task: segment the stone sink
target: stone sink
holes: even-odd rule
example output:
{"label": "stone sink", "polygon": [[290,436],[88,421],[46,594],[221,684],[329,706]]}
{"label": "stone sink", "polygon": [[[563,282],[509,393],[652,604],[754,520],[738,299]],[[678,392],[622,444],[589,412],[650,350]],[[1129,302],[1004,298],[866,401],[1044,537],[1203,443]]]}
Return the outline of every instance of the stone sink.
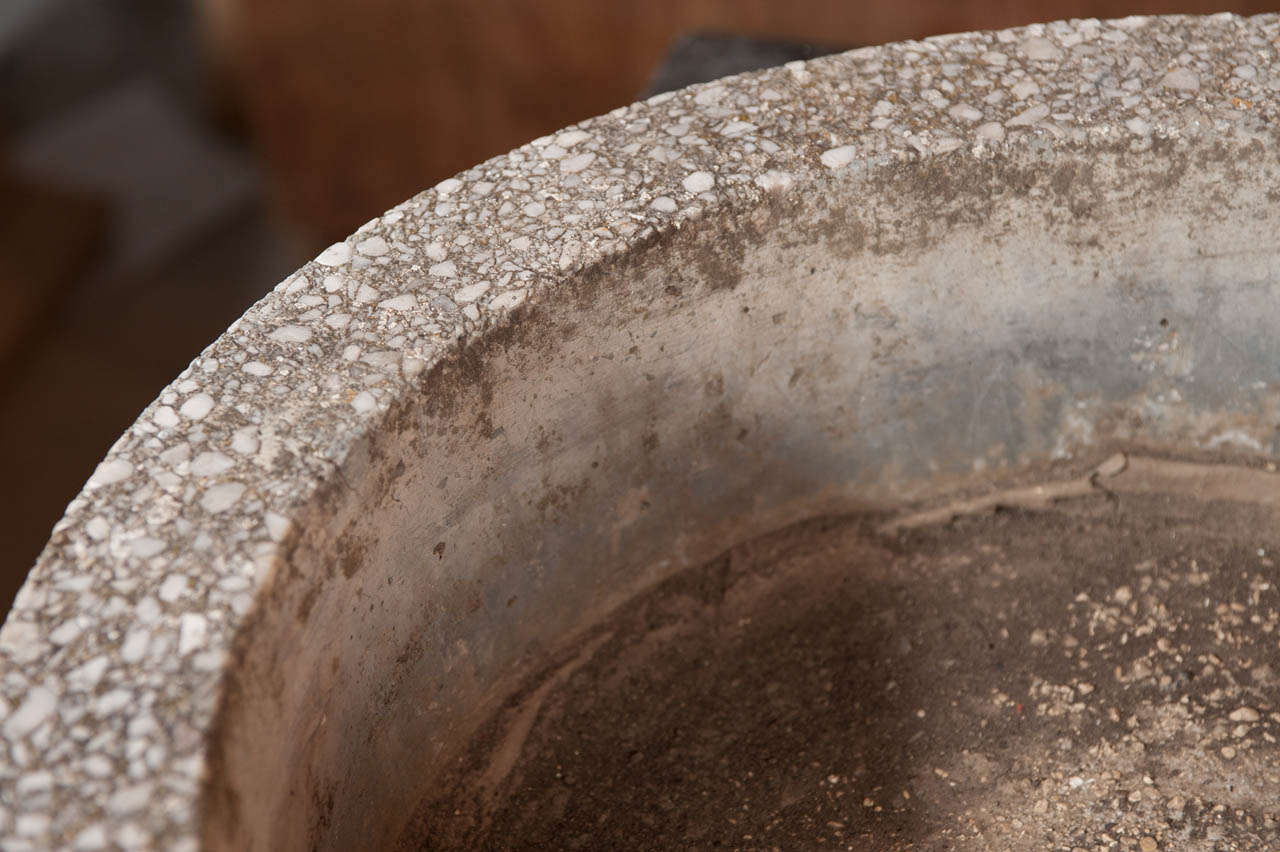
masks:
{"label": "stone sink", "polygon": [[[1219,16],[1070,21],[867,48],[659,95],[538,140],[440,183],[368,223],[278,285],[194,360],[118,440],[60,520],[0,632],[0,845],[7,849],[342,850],[402,844],[420,806],[480,729],[528,679],[634,599],[735,545],[813,517],[862,513],[898,530],[1082,495],[1138,473],[1192,497],[1222,464],[1249,471],[1243,501],[1269,511],[1280,411],[1280,142],[1276,129],[1280,18]],[[1267,694],[1256,694],[1245,740],[1265,749]],[[1255,613],[1265,620],[1275,589],[1260,581]],[[1132,848],[1195,848],[1152,834]]]}

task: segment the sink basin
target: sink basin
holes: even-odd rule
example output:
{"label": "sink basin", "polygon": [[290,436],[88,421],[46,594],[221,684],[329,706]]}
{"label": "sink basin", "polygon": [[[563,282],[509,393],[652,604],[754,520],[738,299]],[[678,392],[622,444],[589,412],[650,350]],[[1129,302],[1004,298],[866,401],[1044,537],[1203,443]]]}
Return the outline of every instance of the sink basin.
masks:
{"label": "sink basin", "polygon": [[[145,409],[68,507],[0,632],[0,836],[6,848],[339,849],[388,847],[405,835],[418,806],[519,688],[632,601],[739,544],[820,515],[931,523],[1036,504],[1035,488],[1106,489],[1153,459],[1181,458],[1206,483],[1220,464],[1266,474],[1280,422],[1280,339],[1276,331],[1280,165],[1274,126],[1278,18],[1217,16],[1077,21],[887,45],[717,81],[622,108],[488,161],[405,202],[319,255],[251,308]],[[1161,489],[1178,478],[1156,464]]]}

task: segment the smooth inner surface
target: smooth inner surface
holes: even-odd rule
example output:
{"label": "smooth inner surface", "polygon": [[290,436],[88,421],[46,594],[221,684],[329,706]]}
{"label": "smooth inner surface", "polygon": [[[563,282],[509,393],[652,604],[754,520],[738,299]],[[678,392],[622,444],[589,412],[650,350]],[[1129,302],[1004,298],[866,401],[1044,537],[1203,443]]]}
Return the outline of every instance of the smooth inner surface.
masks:
{"label": "smooth inner surface", "polygon": [[[1210,464],[1196,487],[1158,493],[1135,481],[1168,473],[1159,460],[1145,460],[1101,490],[1030,509],[1011,506],[902,530],[867,515],[813,519],[742,544],[641,596],[547,666],[491,719],[442,785],[424,804],[400,848],[412,849],[1025,849],[1264,850],[1280,844],[1280,667],[1276,647],[1280,621],[1273,482],[1258,470]],[[1233,500],[1194,498],[1211,480],[1234,488]]]}

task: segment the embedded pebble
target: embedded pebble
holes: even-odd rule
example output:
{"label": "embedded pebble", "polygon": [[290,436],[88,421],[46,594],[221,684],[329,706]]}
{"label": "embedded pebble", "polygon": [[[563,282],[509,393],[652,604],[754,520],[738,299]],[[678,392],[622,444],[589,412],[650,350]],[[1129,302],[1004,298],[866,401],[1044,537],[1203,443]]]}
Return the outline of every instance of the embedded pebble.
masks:
{"label": "embedded pebble", "polygon": [[406,311],[411,310],[417,307],[417,298],[411,294],[403,294],[383,301],[378,303],[378,307],[384,310],[401,311]]}
{"label": "embedded pebble", "polygon": [[1200,87],[1200,80],[1198,75],[1193,71],[1184,67],[1180,67],[1165,74],[1161,81],[1161,85],[1167,88],[1184,91],[1197,91]]}
{"label": "embedded pebble", "polygon": [[89,852],[106,848],[107,844],[105,829],[101,826],[90,826],[79,833],[74,842],[74,849],[78,852]]}
{"label": "embedded pebble", "polygon": [[453,295],[453,301],[459,304],[464,304],[473,302],[489,291],[491,285],[487,282],[480,282],[458,289]]}
{"label": "embedded pebble", "polygon": [[372,257],[378,257],[388,253],[389,247],[385,239],[379,236],[373,236],[361,241],[355,245],[356,251],[361,254]]}
{"label": "embedded pebble", "polygon": [[1047,118],[1050,113],[1050,108],[1045,105],[1036,105],[1025,110],[1016,115],[1005,122],[1006,126],[1012,127],[1032,125]]}
{"label": "embedded pebble", "polygon": [[286,325],[273,330],[269,335],[272,340],[285,343],[304,343],[310,340],[312,333],[311,329],[300,325]]}
{"label": "embedded pebble", "polygon": [[756,177],[755,183],[764,190],[770,192],[784,192],[794,184],[794,176],[789,173],[775,170],[771,170]]}
{"label": "embedded pebble", "polygon": [[178,409],[178,413],[190,420],[201,420],[214,409],[214,399],[209,394],[201,393],[188,398]]}
{"label": "embedded pebble", "polygon": [[556,144],[565,149],[569,149],[578,144],[591,138],[589,133],[580,129],[563,131],[556,138]]}
{"label": "embedded pebble", "polygon": [[273,541],[282,541],[287,535],[292,526],[292,522],[286,517],[275,512],[268,511],[264,516],[264,522]]}
{"label": "embedded pebble", "polygon": [[88,487],[95,487],[114,484],[126,479],[133,473],[133,465],[126,460],[117,458],[101,462],[87,482]]}
{"label": "embedded pebble", "polygon": [[1040,92],[1040,87],[1034,81],[1028,80],[1023,80],[1015,84],[1011,90],[1012,94],[1019,100],[1023,100]]}
{"label": "embedded pebble", "polygon": [[208,630],[208,621],[204,615],[197,613],[186,613],[181,616],[178,653],[184,656],[204,646]]}
{"label": "embedded pebble", "polygon": [[8,716],[0,726],[6,739],[13,741],[21,739],[40,725],[52,714],[56,706],[57,696],[51,691],[43,687],[34,687],[28,693],[25,699],[12,714]]}
{"label": "embedded pebble", "polygon": [[690,174],[683,179],[683,185],[686,190],[692,193],[701,193],[709,190],[714,186],[715,182],[713,175],[705,171],[697,171]]}
{"label": "embedded pebble", "polygon": [[333,267],[341,265],[350,261],[352,255],[350,246],[345,243],[335,243],[323,251],[316,258],[316,263],[324,266]]}
{"label": "embedded pebble", "polygon": [[152,419],[155,424],[162,428],[170,428],[178,425],[181,421],[177,413],[171,406],[165,405],[160,405],[156,409]]}
{"label": "embedded pebble", "polygon": [[1133,118],[1125,122],[1126,127],[1132,134],[1143,136],[1147,135],[1151,130],[1150,124],[1141,118]]}
{"label": "embedded pebble", "polygon": [[527,294],[526,290],[520,289],[521,290],[504,291],[489,301],[489,308],[492,310],[499,310],[508,309],[516,306],[523,302]]}
{"label": "embedded pebble", "polygon": [[826,150],[820,156],[821,163],[831,169],[843,168],[853,161],[858,152],[857,146],[846,145]]}
{"label": "embedded pebble", "polygon": [[975,134],[979,137],[985,140],[996,142],[1002,141],[1005,137],[1005,131],[1003,126],[996,122],[988,122],[976,127]]}
{"label": "embedded pebble", "polygon": [[268,365],[259,361],[250,361],[240,366],[241,370],[251,375],[259,377],[264,377],[271,374],[272,368]]}
{"label": "embedded pebble", "polygon": [[1023,41],[1020,46],[1022,52],[1030,61],[1056,61],[1062,59],[1063,53],[1061,49],[1050,40],[1042,37],[1032,37]]}
{"label": "embedded pebble", "polygon": [[245,484],[233,482],[214,485],[206,490],[200,501],[202,508],[211,513],[219,513],[230,509],[239,499],[246,489]]}
{"label": "embedded pebble", "polygon": [[143,536],[132,541],[130,545],[130,550],[133,555],[142,559],[147,559],[164,551],[166,547],[165,542],[159,539],[151,537]]}
{"label": "embedded pebble", "polygon": [[235,463],[224,454],[214,451],[207,451],[198,455],[191,463],[191,473],[200,476],[212,476],[223,472],[231,468]]}
{"label": "embedded pebble", "polygon": [[596,154],[588,152],[567,158],[561,161],[560,166],[561,171],[565,173],[577,173],[582,171],[592,164],[596,158]]}

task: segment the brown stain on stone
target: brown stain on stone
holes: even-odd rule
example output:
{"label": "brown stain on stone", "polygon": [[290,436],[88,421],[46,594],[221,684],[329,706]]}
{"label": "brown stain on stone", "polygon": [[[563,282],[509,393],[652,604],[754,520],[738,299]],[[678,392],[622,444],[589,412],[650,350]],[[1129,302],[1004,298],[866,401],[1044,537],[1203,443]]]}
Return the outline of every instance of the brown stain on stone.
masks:
{"label": "brown stain on stone", "polygon": [[342,544],[340,557],[342,572],[345,578],[349,580],[359,573],[365,562],[368,552],[368,546],[362,539],[348,539]]}
{"label": "brown stain on stone", "polygon": [[704,384],[704,395],[710,398],[715,398],[724,394],[724,381],[723,374],[719,372],[715,372]]}
{"label": "brown stain on stone", "polygon": [[311,612],[322,589],[321,583],[313,583],[306,591],[298,605],[296,615],[297,620],[301,622],[306,622],[310,617]]}

